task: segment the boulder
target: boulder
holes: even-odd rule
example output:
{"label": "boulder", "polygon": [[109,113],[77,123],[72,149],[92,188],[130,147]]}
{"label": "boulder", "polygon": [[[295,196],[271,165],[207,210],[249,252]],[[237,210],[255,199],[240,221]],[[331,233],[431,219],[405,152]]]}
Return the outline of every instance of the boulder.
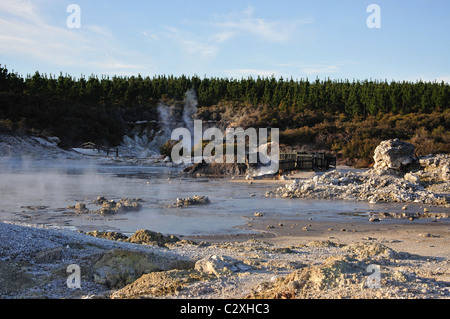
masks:
{"label": "boulder", "polygon": [[82,214],[89,213],[89,209],[85,206],[87,205],[83,203],[77,203],[74,207],[75,210],[77,214]]}
{"label": "boulder", "polygon": [[195,270],[209,274],[213,274],[217,276],[219,276],[225,274],[230,273],[229,269],[226,267],[223,258],[222,258],[218,256],[214,255],[200,260],[195,263]]}
{"label": "boulder", "polygon": [[113,200],[109,200],[111,201],[104,201],[102,204],[102,206],[97,212],[102,215],[111,215],[116,213],[117,212],[116,207],[116,202]]}
{"label": "boulder", "polygon": [[412,144],[405,142],[401,141],[398,139],[391,139],[393,140],[382,141],[377,147],[374,152],[374,168],[379,169],[389,169],[400,170],[405,166],[414,162],[414,154],[415,148]]}
{"label": "boulder", "polygon": [[142,208],[141,202],[142,200],[138,198],[133,199],[127,198],[122,198],[116,205],[116,210],[119,212],[138,211]]}
{"label": "boulder", "polygon": [[171,207],[184,207],[194,205],[205,205],[210,203],[210,201],[208,197],[199,195],[195,195],[191,198],[177,198],[177,202]]}
{"label": "boulder", "polygon": [[139,211],[143,206],[139,203],[143,200],[139,199],[122,198],[118,203],[113,200],[107,200],[103,198],[99,198],[98,201],[102,203],[102,207],[98,210],[96,212],[102,215],[111,215],[113,214],[134,211]]}
{"label": "boulder", "polygon": [[408,173],[404,175],[404,179],[412,184],[419,184],[420,182],[420,178],[416,175],[412,173]]}
{"label": "boulder", "polygon": [[200,260],[195,263],[195,270],[203,273],[215,275],[219,277],[223,275],[228,275],[234,272],[245,271],[252,269],[252,267],[230,257],[226,256],[219,256],[213,255],[208,257],[207,257]]}
{"label": "boulder", "polygon": [[125,241],[132,243],[142,244],[147,245],[153,245],[164,246],[169,243],[174,243],[181,240],[179,238],[173,235],[165,236],[161,233],[148,230],[138,230],[130,237]]}

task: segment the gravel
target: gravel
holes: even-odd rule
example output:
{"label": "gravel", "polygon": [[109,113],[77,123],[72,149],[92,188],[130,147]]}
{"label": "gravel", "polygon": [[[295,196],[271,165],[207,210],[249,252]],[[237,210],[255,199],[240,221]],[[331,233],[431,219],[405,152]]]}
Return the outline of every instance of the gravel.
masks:
{"label": "gravel", "polygon": [[177,254],[156,246],[145,246],[97,238],[78,232],[61,228],[48,228],[22,224],[0,223],[0,271],[2,275],[0,279],[0,298],[78,298],[90,296],[100,296],[108,293],[108,289],[101,285],[95,284],[90,276],[84,276],[82,289],[78,290],[68,289],[66,282],[67,278],[70,274],[66,272],[67,266],[75,263],[82,268],[91,263],[93,258],[113,249],[122,249],[155,254],[176,259],[180,259]]}

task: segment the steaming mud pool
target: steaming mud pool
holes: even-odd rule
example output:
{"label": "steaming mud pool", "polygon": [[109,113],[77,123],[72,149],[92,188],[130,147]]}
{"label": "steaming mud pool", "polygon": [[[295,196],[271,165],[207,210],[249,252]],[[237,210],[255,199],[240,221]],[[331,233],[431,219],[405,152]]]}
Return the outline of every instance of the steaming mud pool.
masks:
{"label": "steaming mud pool", "polygon": [[[262,213],[265,217],[290,220],[306,220],[368,223],[369,214],[373,212],[385,212],[402,209],[400,204],[370,204],[366,202],[298,199],[266,198],[264,193],[275,186],[269,182],[261,183],[236,182],[230,179],[218,178],[187,178],[179,175],[180,168],[162,167],[99,165],[89,160],[24,161],[20,159],[7,160],[0,162],[0,221],[61,227],[85,231],[97,230],[102,231],[115,231],[130,235],[140,229],[144,229],[181,236],[231,234],[250,233],[244,227],[246,222],[255,218],[255,212]],[[117,201],[123,198],[139,198],[142,206],[140,210],[123,212],[112,215],[88,214],[75,214],[72,207],[78,203],[85,203],[87,208],[98,209],[93,203],[99,196]],[[172,207],[178,198],[186,198],[199,195],[208,197],[210,203],[206,205],[196,205],[185,207]]]}

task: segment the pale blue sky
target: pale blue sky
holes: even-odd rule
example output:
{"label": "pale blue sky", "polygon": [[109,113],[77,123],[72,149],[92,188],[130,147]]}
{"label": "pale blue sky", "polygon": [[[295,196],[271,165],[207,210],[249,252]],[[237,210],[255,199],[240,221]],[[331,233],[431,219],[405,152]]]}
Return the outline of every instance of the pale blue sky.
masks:
{"label": "pale blue sky", "polygon": [[[313,1],[287,0],[229,0],[225,1],[203,0],[182,1],[178,0],[155,1],[127,0],[0,0],[0,63],[24,76],[38,71],[49,74],[67,73],[73,76],[105,75],[176,75],[238,78],[250,76],[270,76],[299,79],[304,78],[360,79],[445,81],[450,82],[450,18],[450,0],[317,0]],[[81,8],[81,29],[69,29],[65,22],[70,14],[66,12],[67,5],[74,3]],[[366,10],[369,4],[377,4],[381,9],[381,29],[369,29],[366,21],[370,14]]]}

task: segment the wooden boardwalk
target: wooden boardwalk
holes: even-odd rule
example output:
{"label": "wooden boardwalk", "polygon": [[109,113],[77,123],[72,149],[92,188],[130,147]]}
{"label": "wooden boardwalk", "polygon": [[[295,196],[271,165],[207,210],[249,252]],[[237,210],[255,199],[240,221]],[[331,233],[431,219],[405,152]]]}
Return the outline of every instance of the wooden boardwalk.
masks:
{"label": "wooden boardwalk", "polygon": [[280,173],[287,172],[295,170],[318,170],[325,171],[331,168],[336,168],[336,157],[322,153],[305,153],[295,152],[281,152],[280,154],[279,169]]}

